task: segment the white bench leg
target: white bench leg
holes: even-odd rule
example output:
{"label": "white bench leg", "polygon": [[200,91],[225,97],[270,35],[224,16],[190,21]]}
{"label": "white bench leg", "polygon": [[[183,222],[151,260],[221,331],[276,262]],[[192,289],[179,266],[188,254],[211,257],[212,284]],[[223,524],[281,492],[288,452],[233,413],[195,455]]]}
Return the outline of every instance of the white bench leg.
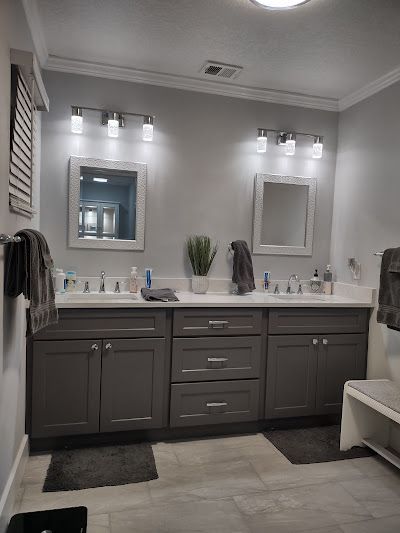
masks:
{"label": "white bench leg", "polygon": [[365,446],[362,442],[362,438],[372,438],[384,446],[388,445],[390,430],[390,420],[353,397],[347,394],[345,387],[343,401],[340,446],[340,450],[344,451],[348,450],[354,446]]}

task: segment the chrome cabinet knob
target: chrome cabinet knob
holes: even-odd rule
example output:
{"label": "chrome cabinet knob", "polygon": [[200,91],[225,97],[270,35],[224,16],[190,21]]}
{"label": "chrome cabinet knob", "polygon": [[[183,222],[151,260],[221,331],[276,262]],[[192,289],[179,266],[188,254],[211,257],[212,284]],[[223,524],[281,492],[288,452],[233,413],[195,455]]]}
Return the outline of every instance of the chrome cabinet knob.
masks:
{"label": "chrome cabinet knob", "polygon": [[328,343],[328,339],[324,338],[322,342],[323,342],[323,345],[327,345]]}
{"label": "chrome cabinet knob", "polygon": [[112,349],[112,345],[111,343],[107,343],[105,346],[106,350],[110,350]]}
{"label": "chrome cabinet knob", "polygon": [[92,351],[96,351],[100,348],[99,347],[97,343],[93,343],[95,344],[92,344],[91,349]]}
{"label": "chrome cabinet knob", "polygon": [[312,340],[313,345],[317,345],[319,341],[317,340],[319,339],[315,338]]}

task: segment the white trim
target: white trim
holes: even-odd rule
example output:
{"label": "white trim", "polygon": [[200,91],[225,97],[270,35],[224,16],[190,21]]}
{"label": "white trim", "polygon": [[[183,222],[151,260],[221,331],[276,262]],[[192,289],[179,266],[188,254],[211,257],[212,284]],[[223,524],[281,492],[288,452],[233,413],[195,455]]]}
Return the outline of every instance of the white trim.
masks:
{"label": "white trim", "polygon": [[22,0],[22,4],[25,14],[27,22],[31,35],[36,54],[39,60],[40,65],[43,67],[47,61],[49,56],[42,25],[37,5],[36,0]]}
{"label": "white trim", "polygon": [[283,91],[243,86],[221,82],[211,81],[188,77],[110,65],[73,59],[64,58],[50,55],[44,68],[48,70],[71,73],[118,80],[173,88],[219,95],[230,97],[287,105],[338,112],[338,100],[334,99]]}
{"label": "white trim", "polygon": [[13,513],[18,490],[21,484],[29,454],[29,443],[28,436],[25,434],[22,440],[5,486],[0,498],[0,533],[5,532],[9,521]]}
{"label": "white trim", "polygon": [[369,83],[363,87],[344,97],[339,100],[339,111],[343,111],[379,92],[400,80],[400,66],[396,67],[396,68],[375,80]]}

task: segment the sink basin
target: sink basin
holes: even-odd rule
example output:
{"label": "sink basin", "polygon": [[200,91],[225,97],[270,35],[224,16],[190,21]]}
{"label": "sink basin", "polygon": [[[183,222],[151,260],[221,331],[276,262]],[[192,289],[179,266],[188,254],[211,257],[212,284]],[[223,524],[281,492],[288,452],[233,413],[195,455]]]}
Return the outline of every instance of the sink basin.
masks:
{"label": "sink basin", "polygon": [[137,300],[137,295],[128,292],[116,293],[112,292],[100,293],[95,292],[91,293],[67,293],[61,296],[67,300],[73,300],[99,302],[113,300]]}
{"label": "sink basin", "polygon": [[299,301],[323,301],[325,296],[307,293],[305,294],[290,294],[270,295],[272,296],[276,299],[280,300]]}

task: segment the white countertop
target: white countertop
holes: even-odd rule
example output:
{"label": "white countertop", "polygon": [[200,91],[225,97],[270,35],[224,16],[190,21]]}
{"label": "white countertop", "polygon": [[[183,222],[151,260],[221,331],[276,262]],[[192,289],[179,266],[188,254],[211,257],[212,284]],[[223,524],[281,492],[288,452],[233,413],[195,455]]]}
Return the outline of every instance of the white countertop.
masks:
{"label": "white countertop", "polygon": [[209,307],[231,307],[282,308],[289,307],[320,308],[333,307],[364,308],[373,307],[372,299],[364,295],[360,297],[347,297],[340,295],[305,294],[304,296],[292,295],[288,298],[284,295],[277,296],[260,292],[255,292],[241,296],[222,292],[209,292],[204,295],[181,291],[175,294],[180,300],[176,302],[149,302],[144,300],[140,294],[134,295],[127,293],[119,295],[112,293],[107,293],[103,295],[96,293],[85,294],[79,293],[56,295],[56,304],[58,308],[150,308]]}

